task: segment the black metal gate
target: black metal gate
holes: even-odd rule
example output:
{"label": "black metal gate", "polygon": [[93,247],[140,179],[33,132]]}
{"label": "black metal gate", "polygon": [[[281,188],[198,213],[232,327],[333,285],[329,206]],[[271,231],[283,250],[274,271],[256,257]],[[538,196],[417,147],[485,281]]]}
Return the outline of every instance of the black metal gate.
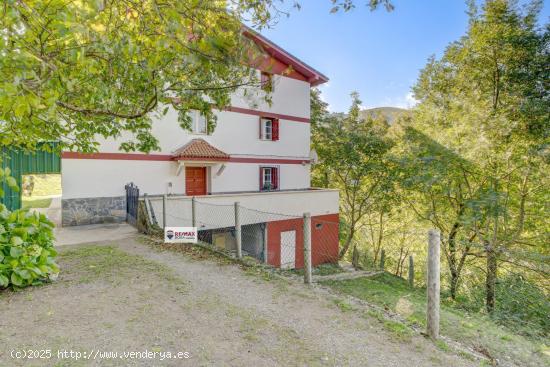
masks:
{"label": "black metal gate", "polygon": [[126,194],[126,218],[127,222],[133,225],[136,225],[137,221],[138,206],[139,192],[139,188],[132,183],[130,183],[125,186]]}

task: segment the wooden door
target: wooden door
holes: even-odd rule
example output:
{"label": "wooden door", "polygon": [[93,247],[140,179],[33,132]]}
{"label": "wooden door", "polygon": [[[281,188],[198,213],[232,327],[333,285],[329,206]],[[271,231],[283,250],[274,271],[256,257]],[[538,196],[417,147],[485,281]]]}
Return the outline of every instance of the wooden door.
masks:
{"label": "wooden door", "polygon": [[186,189],[186,195],[191,196],[206,195],[207,191],[206,172],[206,167],[186,167],[185,171]]}

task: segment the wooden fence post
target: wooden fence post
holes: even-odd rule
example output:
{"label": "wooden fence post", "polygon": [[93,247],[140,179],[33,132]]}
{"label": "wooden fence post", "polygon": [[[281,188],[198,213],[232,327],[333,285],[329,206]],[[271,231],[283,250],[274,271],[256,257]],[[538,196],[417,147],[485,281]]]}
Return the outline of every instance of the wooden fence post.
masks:
{"label": "wooden fence post", "polygon": [[163,230],[165,230],[167,226],[166,223],[166,219],[167,215],[166,211],[167,203],[167,195],[163,195],[162,204],[162,210],[163,226]]}
{"label": "wooden fence post", "polygon": [[197,227],[196,222],[196,200],[194,196],[193,196],[191,200],[191,213],[192,227]]}
{"label": "wooden fence post", "polygon": [[435,339],[439,338],[440,306],[440,231],[433,229],[429,231],[428,238],[429,243],[428,246],[427,283],[427,333],[430,338]]}
{"label": "wooden fence post", "polygon": [[241,259],[242,257],[242,237],[240,215],[239,202],[235,202],[234,204],[235,226],[236,248],[237,254],[237,258]]}
{"label": "wooden fence post", "polygon": [[414,286],[414,264],[413,257],[411,254],[409,257],[408,280],[408,282],[410,287],[413,288]]}
{"label": "wooden fence post", "polygon": [[384,271],[385,267],[385,250],[383,249],[381,250],[380,265],[380,270],[383,271]]}
{"label": "wooden fence post", "polygon": [[304,262],[304,281],[307,285],[312,283],[312,270],[311,247],[311,217],[310,213],[304,213],[303,218],[303,240]]}

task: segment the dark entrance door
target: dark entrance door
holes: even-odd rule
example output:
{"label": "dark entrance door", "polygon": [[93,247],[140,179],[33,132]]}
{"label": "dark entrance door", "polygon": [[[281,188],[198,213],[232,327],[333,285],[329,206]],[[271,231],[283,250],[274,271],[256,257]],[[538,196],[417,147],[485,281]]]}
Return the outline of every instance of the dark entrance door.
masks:
{"label": "dark entrance door", "polygon": [[136,225],[137,221],[138,208],[139,192],[139,188],[132,183],[130,183],[125,186],[126,194],[126,216],[127,222],[133,225]]}
{"label": "dark entrance door", "polygon": [[186,167],[185,175],[186,189],[186,195],[193,196],[206,195],[207,191],[206,176],[206,167]]}

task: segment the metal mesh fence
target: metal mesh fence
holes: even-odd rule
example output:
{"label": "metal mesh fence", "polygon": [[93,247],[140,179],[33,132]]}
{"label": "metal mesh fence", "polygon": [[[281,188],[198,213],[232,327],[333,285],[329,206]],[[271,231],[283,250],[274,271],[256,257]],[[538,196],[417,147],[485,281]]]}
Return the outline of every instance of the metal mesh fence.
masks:
{"label": "metal mesh fence", "polygon": [[[304,224],[304,213],[280,213],[263,211],[229,202],[215,203],[202,199],[194,200],[188,197],[150,197],[145,201],[151,222],[160,226],[197,227],[199,241],[236,257],[247,256],[254,258],[259,262],[283,269],[303,269],[307,262],[307,239],[310,238],[312,275],[321,275],[332,264],[338,266],[340,250],[346,246],[345,237],[341,239],[338,214],[314,215],[309,226]],[[503,324],[512,324],[523,333],[531,335],[550,335],[550,323],[546,316],[550,310],[548,276],[550,272],[548,256],[527,251],[525,247],[508,245],[497,248],[495,254],[498,267],[493,287],[495,310],[491,316]],[[419,290],[425,286],[427,250],[427,229],[420,226],[407,229],[408,223],[384,231],[384,240],[380,239],[381,232],[371,231],[360,234],[351,244],[346,257],[357,269],[384,271],[409,280],[409,284]],[[461,261],[460,254],[466,254],[458,291],[461,298],[459,306],[470,311],[483,311],[487,302],[487,244],[478,239],[469,240],[461,238],[455,241],[457,261]],[[443,299],[449,299],[451,282],[449,241],[443,232],[441,240],[441,287]],[[541,240],[548,240],[548,232],[532,236],[542,236]]]}
{"label": "metal mesh fence", "polygon": [[260,262],[284,269],[299,269],[304,267],[304,231],[309,231],[311,240],[311,262],[313,266],[328,263],[336,264],[338,260],[338,215],[313,217],[309,229],[304,228],[304,214],[277,213],[248,208],[235,203],[213,203],[187,197],[147,197],[146,204],[151,222],[161,227],[197,227],[199,241],[211,245],[216,249],[237,256],[247,256],[255,258]]}

